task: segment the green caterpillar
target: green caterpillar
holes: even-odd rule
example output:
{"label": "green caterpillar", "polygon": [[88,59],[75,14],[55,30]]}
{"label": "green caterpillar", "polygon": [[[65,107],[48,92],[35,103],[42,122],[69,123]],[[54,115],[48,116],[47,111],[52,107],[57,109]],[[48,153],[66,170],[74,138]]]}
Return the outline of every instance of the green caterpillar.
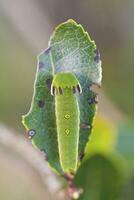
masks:
{"label": "green caterpillar", "polygon": [[69,73],[59,73],[54,76],[51,87],[51,94],[56,96],[55,97],[55,105],[56,121],[57,125],[58,143],[60,161],[63,171],[67,173],[73,173],[77,170],[78,156],[79,131],[79,122],[80,124],[79,117],[80,113],[76,95],[75,94],[76,90],[80,93],[82,92],[81,87],[78,80],[77,79],[73,74]]}

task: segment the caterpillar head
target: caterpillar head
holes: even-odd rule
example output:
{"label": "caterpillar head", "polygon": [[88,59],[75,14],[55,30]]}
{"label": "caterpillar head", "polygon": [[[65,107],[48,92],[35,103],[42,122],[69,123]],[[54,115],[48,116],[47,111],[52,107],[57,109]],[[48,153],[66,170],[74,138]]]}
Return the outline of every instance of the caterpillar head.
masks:
{"label": "caterpillar head", "polygon": [[67,73],[61,72],[63,73],[58,73],[55,75],[54,76],[51,86],[51,94],[53,95],[58,94],[62,95],[64,90],[64,89],[68,88],[72,90],[72,91],[74,94],[77,90],[80,94],[82,91],[81,86],[78,80],[74,74],[67,72],[69,73]]}

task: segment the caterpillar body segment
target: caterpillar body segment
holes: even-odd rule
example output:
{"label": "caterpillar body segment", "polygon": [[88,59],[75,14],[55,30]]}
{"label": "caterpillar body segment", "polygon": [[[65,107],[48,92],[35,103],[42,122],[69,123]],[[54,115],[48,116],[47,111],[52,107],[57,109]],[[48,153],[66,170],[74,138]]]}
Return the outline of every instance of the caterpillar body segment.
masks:
{"label": "caterpillar body segment", "polygon": [[77,170],[78,158],[78,153],[79,133],[79,123],[80,125],[79,117],[80,113],[76,95],[74,94],[77,90],[80,94],[81,92],[81,87],[78,80],[77,79],[73,74],[69,73],[59,73],[54,76],[51,87],[51,94],[56,96],[55,97],[55,105],[56,121],[57,127],[58,141],[58,145],[60,161],[62,168],[65,173],[73,173]]}

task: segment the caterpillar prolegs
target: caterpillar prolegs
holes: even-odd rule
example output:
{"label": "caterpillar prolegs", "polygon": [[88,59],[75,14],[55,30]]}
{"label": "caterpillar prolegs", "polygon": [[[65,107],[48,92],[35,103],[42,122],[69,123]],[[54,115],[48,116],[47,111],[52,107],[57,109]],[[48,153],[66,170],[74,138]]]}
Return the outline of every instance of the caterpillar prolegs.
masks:
{"label": "caterpillar prolegs", "polygon": [[80,124],[79,117],[80,113],[76,95],[74,94],[77,90],[80,94],[81,92],[81,87],[78,80],[77,79],[72,73],[59,73],[54,76],[51,87],[51,94],[56,96],[55,97],[55,107],[56,119],[57,127],[58,141],[58,145],[60,161],[63,171],[67,173],[75,173],[76,169],[77,169],[78,157],[78,153],[79,133],[79,122]]}

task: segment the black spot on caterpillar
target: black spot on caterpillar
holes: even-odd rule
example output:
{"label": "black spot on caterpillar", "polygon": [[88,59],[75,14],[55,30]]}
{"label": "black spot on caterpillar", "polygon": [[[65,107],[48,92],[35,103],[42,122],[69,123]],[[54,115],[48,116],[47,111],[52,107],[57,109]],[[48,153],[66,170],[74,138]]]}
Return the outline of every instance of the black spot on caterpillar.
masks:
{"label": "black spot on caterpillar", "polygon": [[59,88],[59,92],[62,96],[63,92],[61,88],[60,86]]}

